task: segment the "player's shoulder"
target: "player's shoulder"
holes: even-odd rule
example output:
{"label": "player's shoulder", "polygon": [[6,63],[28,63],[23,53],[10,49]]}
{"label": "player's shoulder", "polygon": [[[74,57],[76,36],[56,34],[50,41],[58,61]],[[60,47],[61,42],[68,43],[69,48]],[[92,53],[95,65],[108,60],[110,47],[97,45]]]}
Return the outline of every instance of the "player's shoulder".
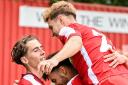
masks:
{"label": "player's shoulder", "polygon": [[82,85],[82,83],[81,79],[79,75],[74,76],[70,81],[69,81],[67,85]]}
{"label": "player's shoulder", "polygon": [[36,79],[34,76],[35,75],[29,74],[23,74],[21,79],[20,80],[19,85],[41,85]]}
{"label": "player's shoulder", "polygon": [[20,80],[18,85],[32,85],[32,83],[28,80],[26,80],[26,79],[22,77]]}

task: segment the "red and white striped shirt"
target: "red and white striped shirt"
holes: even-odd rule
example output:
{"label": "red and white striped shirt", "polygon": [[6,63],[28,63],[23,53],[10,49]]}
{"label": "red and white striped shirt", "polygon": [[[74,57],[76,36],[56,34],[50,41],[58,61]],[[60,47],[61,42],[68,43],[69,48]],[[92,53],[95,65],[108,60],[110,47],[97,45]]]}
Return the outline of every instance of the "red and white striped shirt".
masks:
{"label": "red and white striped shirt", "polygon": [[[70,37],[75,36],[80,36],[82,39],[83,45],[79,52],[74,55],[71,59],[74,66],[78,72],[84,84],[83,85],[87,84],[92,85],[97,85],[100,81],[109,76],[114,75],[126,73],[128,73],[128,72],[127,68],[123,65],[119,65],[114,69],[110,67],[109,66],[109,62],[107,63],[104,62],[104,60],[103,56],[109,54],[111,54],[111,51],[109,51],[110,48],[114,48],[111,42],[105,35],[93,28],[85,26],[80,24],[74,23],[75,24],[71,24],[67,27],[64,27],[60,30],[58,38],[63,42],[61,43],[65,44],[67,42]],[[114,73],[111,73],[112,72]]]}
{"label": "red and white striped shirt", "polygon": [[83,85],[80,78],[79,74],[78,74],[72,78],[67,84],[68,85]]}
{"label": "red and white striped shirt", "polygon": [[39,78],[35,75],[31,73],[26,73],[28,74],[23,74],[20,80],[18,85],[50,85],[50,81],[46,80],[48,81],[44,81],[44,80]]}

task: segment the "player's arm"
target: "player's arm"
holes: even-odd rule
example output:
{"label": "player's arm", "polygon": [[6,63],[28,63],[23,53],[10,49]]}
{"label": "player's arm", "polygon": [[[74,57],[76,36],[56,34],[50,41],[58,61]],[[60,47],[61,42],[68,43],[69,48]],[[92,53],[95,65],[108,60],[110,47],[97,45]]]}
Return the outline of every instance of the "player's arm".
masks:
{"label": "player's arm", "polygon": [[62,36],[66,38],[64,41],[65,42],[66,42],[62,49],[54,56],[50,59],[42,61],[38,66],[39,72],[40,70],[47,73],[50,73],[53,67],[57,66],[59,62],[61,62],[63,60],[72,56],[80,50],[83,44],[82,41],[81,34],[78,32],[77,32],[73,29],[69,27],[65,27],[63,28],[62,28],[59,34],[59,36]]}
{"label": "player's arm", "polygon": [[80,36],[72,36],[66,43],[60,51],[61,52],[59,52],[51,59],[55,59],[59,61],[59,62],[74,55],[75,54],[79,51],[80,51],[80,50],[82,47],[82,40]]}
{"label": "player's arm", "polygon": [[41,62],[38,66],[38,70],[40,71],[40,70],[47,73],[50,73],[53,67],[57,66],[59,62],[63,60],[72,56],[80,50],[82,46],[82,40],[80,36],[73,36],[69,38],[69,39],[60,51],[61,52],[59,52],[54,56],[50,59],[42,61]]}
{"label": "player's arm", "polygon": [[81,33],[80,33],[72,28],[68,27],[64,27],[64,29],[63,27],[59,33],[60,36],[63,36],[67,38],[68,39],[64,41],[67,42],[65,44],[61,50],[59,50],[61,51],[57,53],[52,59],[57,60],[60,62],[61,61],[72,56],[78,52],[78,50],[79,52],[82,47],[83,43],[82,42]]}

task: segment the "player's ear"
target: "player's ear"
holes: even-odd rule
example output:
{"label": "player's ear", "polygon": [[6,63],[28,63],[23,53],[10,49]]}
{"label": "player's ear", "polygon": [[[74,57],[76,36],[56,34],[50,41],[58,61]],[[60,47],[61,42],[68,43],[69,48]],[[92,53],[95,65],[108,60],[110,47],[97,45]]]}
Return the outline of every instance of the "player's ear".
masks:
{"label": "player's ear", "polygon": [[63,15],[58,15],[57,18],[61,21],[59,22],[63,25],[66,23],[63,22],[64,18],[64,17],[61,16]]}
{"label": "player's ear", "polygon": [[61,75],[62,76],[66,77],[67,75],[67,69],[66,71],[65,67],[61,66],[59,68],[59,72]]}
{"label": "player's ear", "polygon": [[24,56],[20,58],[20,59],[23,64],[27,64],[28,63],[28,59]]}

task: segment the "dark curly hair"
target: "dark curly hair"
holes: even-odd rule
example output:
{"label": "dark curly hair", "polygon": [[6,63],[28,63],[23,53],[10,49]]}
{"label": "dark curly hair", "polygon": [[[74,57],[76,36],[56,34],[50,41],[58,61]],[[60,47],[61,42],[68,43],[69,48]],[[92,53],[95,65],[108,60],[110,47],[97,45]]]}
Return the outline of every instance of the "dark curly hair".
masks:
{"label": "dark curly hair", "polygon": [[28,49],[26,45],[27,43],[28,42],[35,39],[38,40],[38,38],[32,35],[28,35],[24,37],[20,40],[18,41],[17,41],[13,47],[13,48],[11,52],[12,59],[15,63],[19,64],[24,65],[21,61],[21,59],[20,61],[21,57],[25,56],[27,53]]}
{"label": "dark curly hair", "polygon": [[[58,70],[59,67],[64,66],[68,67],[69,68],[73,69],[74,73],[77,73],[76,69],[74,67],[70,61],[69,58],[66,59],[60,62],[57,66],[52,69],[52,72],[56,70]],[[47,59],[50,59],[51,58],[59,52],[60,51],[57,51],[53,53],[49,55],[48,55]]]}

